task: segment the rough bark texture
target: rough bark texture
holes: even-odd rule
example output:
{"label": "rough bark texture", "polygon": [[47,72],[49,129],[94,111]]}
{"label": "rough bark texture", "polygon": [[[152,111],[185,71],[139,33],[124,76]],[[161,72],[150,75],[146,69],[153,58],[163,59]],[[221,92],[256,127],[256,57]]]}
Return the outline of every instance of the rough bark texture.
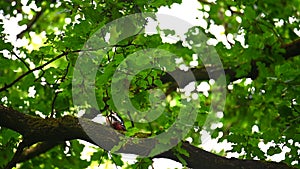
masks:
{"label": "rough bark texture", "polygon": [[[183,142],[182,144],[182,148],[183,148],[189,152],[189,157],[182,156],[188,164],[189,166],[193,168],[214,169],[286,169],[291,168],[286,165],[282,163],[269,162],[250,160],[242,160],[234,158],[230,158],[230,159],[215,155],[215,154],[205,151],[199,148],[195,147],[191,145],[187,142]],[[158,157],[173,159],[173,160],[178,161],[177,157],[171,151],[167,151],[155,157]]]}
{"label": "rough bark texture", "polygon": [[[118,143],[122,135],[108,127],[102,125],[91,121],[87,119],[81,119],[71,116],[65,116],[61,118],[55,119],[50,118],[46,119],[25,114],[4,106],[0,104],[0,126],[13,130],[23,135],[24,146],[28,146],[40,142],[38,145],[33,148],[29,148],[19,153],[19,157],[12,160],[13,161],[8,168],[10,168],[16,164],[14,163],[25,161],[47,151],[53,147],[67,140],[78,139],[84,140],[99,146],[112,147]],[[189,167],[194,168],[207,168],[211,169],[228,168],[246,168],[252,169],[269,168],[267,169],[276,168],[282,168],[280,169],[291,168],[282,163],[269,162],[249,160],[229,159],[210,153],[191,145],[187,142],[183,142],[182,147],[189,152],[189,157],[183,157],[186,161]],[[167,158],[179,161],[171,149],[154,157],[161,158]],[[138,147],[129,140],[124,147],[119,150],[121,152],[128,152],[129,149],[133,149],[140,150],[146,147]],[[93,140],[88,135],[93,134]],[[93,133],[86,133],[87,129]]]}

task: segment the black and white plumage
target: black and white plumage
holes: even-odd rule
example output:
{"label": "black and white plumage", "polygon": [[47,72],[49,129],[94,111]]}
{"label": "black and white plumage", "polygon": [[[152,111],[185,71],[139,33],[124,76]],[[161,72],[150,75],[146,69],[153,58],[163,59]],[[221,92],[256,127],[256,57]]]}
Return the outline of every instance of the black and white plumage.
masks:
{"label": "black and white plumage", "polygon": [[126,131],[126,127],[125,127],[123,119],[120,116],[119,117],[117,113],[113,112],[109,114],[106,118],[107,123],[113,128],[117,130],[124,131]]}

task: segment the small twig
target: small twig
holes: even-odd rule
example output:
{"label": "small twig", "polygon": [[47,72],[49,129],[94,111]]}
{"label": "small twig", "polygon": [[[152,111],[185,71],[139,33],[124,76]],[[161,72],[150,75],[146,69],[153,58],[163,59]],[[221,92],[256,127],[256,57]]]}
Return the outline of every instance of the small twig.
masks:
{"label": "small twig", "polygon": [[149,127],[151,131],[151,135],[153,135],[153,129],[151,123],[148,123]]}
{"label": "small twig", "polygon": [[56,98],[57,100],[58,94],[61,92],[59,91],[60,92],[55,92],[53,100],[51,106],[51,111],[50,118],[53,118],[55,113],[55,107],[54,109]]}
{"label": "small twig", "polygon": [[[26,76],[33,72],[37,70],[39,70],[43,68],[53,62],[68,54],[68,52],[63,52],[63,53],[55,57],[44,64],[28,71],[21,75],[12,82],[8,84],[5,84],[5,86],[1,88],[0,87],[0,92],[2,92],[11,87],[16,83],[22,79]],[[72,51],[72,53],[75,52],[79,52],[82,50],[74,50],[76,51]]]}
{"label": "small twig", "polygon": [[[55,107],[54,109],[56,99],[57,99],[59,93],[63,92],[61,91],[55,91],[54,97],[51,105],[51,111],[50,118],[53,118],[55,113]],[[64,81],[65,80],[68,73],[69,68],[70,64],[70,62],[69,62],[65,71],[65,73],[60,79],[60,83]],[[55,82],[58,83],[58,80]]]}
{"label": "small twig", "polygon": [[30,70],[30,68],[28,64],[14,52],[12,51],[11,53],[15,56],[25,65],[28,70]]}
{"label": "small twig", "polygon": [[131,116],[129,111],[127,111],[127,113],[131,122],[131,126],[134,127],[134,123]]}
{"label": "small twig", "polygon": [[45,10],[46,9],[42,8],[41,11],[37,12],[37,13],[34,17],[27,25],[26,29],[21,32],[17,35],[17,38],[20,39],[24,36],[25,32],[28,32],[37,21],[43,13]]}
{"label": "small twig", "polygon": [[[277,38],[280,43],[283,44],[284,44],[283,40],[280,36],[278,32],[277,33],[276,29],[273,28],[275,27],[270,27],[270,25],[266,24],[265,19],[264,21],[258,20],[259,23],[265,26],[272,31]],[[275,42],[273,43],[278,43],[276,42]]]}
{"label": "small twig", "polygon": [[41,68],[42,73],[38,78],[33,81],[36,82],[40,79],[42,78],[45,73],[46,72],[42,69]]}

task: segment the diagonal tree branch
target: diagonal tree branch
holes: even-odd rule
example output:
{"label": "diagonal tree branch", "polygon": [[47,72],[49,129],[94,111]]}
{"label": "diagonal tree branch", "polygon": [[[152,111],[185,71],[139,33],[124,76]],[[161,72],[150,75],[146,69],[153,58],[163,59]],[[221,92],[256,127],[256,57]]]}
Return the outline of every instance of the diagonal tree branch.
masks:
{"label": "diagonal tree branch", "polygon": [[29,70],[21,75],[13,81],[11,83],[7,84],[5,84],[1,89],[0,87],[0,92],[2,92],[6,90],[11,87],[16,83],[31,73],[32,73],[37,70],[39,70],[43,68],[51,63],[64,56],[65,56],[70,53],[80,52],[80,50],[74,50],[76,51],[68,52],[64,52],[61,54],[53,58],[47,62],[42,65],[39,66],[33,69]]}
{"label": "diagonal tree branch", "polygon": [[[84,140],[96,145],[110,149],[119,144],[120,142],[121,134],[110,128],[94,122],[88,119],[81,119],[71,116],[65,116],[61,118],[55,119],[52,118],[44,119],[26,114],[24,114],[10,108],[0,105],[0,126],[8,128],[18,132],[26,138],[30,138],[29,142],[32,144],[39,142],[49,142],[43,144],[49,144],[35,153],[29,153],[26,157],[26,149],[17,161],[20,162],[26,159],[32,158],[37,155],[49,149],[57,143],[62,142],[67,140],[78,139]],[[252,169],[265,168],[283,168],[281,169],[292,168],[282,163],[259,161],[251,160],[229,159],[205,151],[199,148],[193,146],[186,142],[184,142],[182,148],[188,151],[190,157],[183,157],[186,161],[189,167],[196,168],[238,168]],[[127,152],[132,149],[138,150],[142,150],[146,147],[139,147],[128,139],[124,147],[121,147],[120,152]],[[161,158],[169,158],[178,161],[177,157],[174,155],[172,150],[160,154],[154,157]],[[92,140],[87,133],[85,133],[91,131],[93,138]]]}
{"label": "diagonal tree branch", "polygon": [[[250,64],[251,64],[251,69],[248,73],[248,74],[242,77],[237,77],[237,71],[240,67],[230,68],[225,68],[224,71],[227,77],[228,82],[230,82],[243,78],[250,78],[253,80],[257,78],[259,74],[259,69],[258,71],[257,62],[259,61],[253,60],[252,60]],[[209,68],[201,67],[203,68],[192,68],[191,70],[194,76],[197,81],[208,80],[210,79],[209,74],[216,78],[217,78],[223,73],[219,73],[223,70],[219,69],[214,69],[213,67]],[[283,45],[280,47],[286,51],[283,55],[284,59],[288,60],[295,57],[300,55],[300,39],[298,39],[288,44]],[[165,74],[165,75],[161,77],[162,82],[165,83],[171,82],[172,83],[169,90],[175,91],[173,90],[175,90],[177,86],[175,83],[175,81],[170,74]],[[177,78],[181,79],[181,84],[182,82],[184,86],[190,83],[193,80],[188,78],[187,73],[183,73]],[[269,65],[269,62],[264,64]],[[210,72],[208,73],[207,68]]]}
{"label": "diagonal tree branch", "polygon": [[32,27],[42,15],[44,13],[45,9],[43,8],[38,12],[37,12],[35,16],[33,18],[26,26],[27,26],[25,30],[21,31],[17,36],[18,39],[21,39],[24,35],[26,32],[30,31]]}
{"label": "diagonal tree branch", "polygon": [[55,147],[58,145],[62,144],[63,142],[48,141],[44,141],[46,142],[37,143],[37,145],[34,145],[24,150],[23,151],[19,158],[17,162],[19,163],[22,162],[26,161],[39,155],[42,154]]}
{"label": "diagonal tree branch", "polygon": [[[240,168],[247,169],[279,169],[277,168],[283,169],[287,169],[292,168],[283,163],[269,162],[250,160],[242,160],[234,158],[230,158],[230,159],[220,156],[218,156],[212,153],[203,150],[192,145],[187,142],[183,142],[181,147],[189,152],[189,157],[183,156],[182,157],[187,163],[189,167],[195,168],[214,169],[242,169]],[[177,161],[179,161],[172,151],[167,151],[163,153],[156,156],[155,158],[168,158]]]}
{"label": "diagonal tree branch", "polygon": [[19,159],[19,158],[21,155],[23,151],[23,150],[27,145],[23,140],[18,146],[16,151],[13,157],[10,162],[6,165],[4,169],[12,169],[17,163]]}

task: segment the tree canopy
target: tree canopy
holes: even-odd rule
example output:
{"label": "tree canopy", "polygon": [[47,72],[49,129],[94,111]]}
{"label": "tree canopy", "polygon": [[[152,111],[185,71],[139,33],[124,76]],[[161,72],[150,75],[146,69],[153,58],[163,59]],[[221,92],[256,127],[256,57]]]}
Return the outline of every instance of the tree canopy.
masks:
{"label": "tree canopy", "polygon": [[[300,105],[300,30],[299,26],[300,4],[299,0],[285,0],[215,1],[201,0],[195,1],[199,7],[194,25],[185,20],[186,13],[160,14],[160,7],[172,7],[183,2],[179,0],[161,0],[149,1],[127,0],[83,0],[22,1],[6,0],[0,2],[0,29],[1,35],[0,52],[0,168],[85,168],[109,163],[126,168],[147,168],[152,165],[154,158],[168,158],[176,161],[189,168],[300,168]],[[110,114],[115,111],[123,118],[127,131],[121,132],[99,123],[99,119]],[[220,142],[229,142],[233,148],[219,152],[213,151],[205,151],[205,137],[216,139]],[[119,153],[127,153],[139,155],[134,164],[127,164]],[[82,153],[87,146],[80,139],[94,145],[88,158],[83,158]],[[286,156],[279,162],[272,161],[273,156],[282,153]],[[238,153],[238,158],[225,158],[231,153]],[[16,26],[8,25],[16,21]]]}

